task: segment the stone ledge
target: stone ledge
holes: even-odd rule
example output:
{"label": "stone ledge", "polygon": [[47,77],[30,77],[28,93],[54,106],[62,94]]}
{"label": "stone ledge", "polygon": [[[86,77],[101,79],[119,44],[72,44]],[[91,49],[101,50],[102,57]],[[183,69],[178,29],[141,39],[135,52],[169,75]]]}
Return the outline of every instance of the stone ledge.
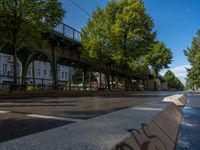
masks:
{"label": "stone ledge", "polygon": [[178,106],[183,107],[184,107],[187,102],[187,98],[186,94],[174,94],[176,95],[169,96],[164,98],[163,101],[164,102],[171,102]]}
{"label": "stone ledge", "polygon": [[79,123],[76,123],[69,125],[42,132],[13,140],[0,143],[0,149],[3,150],[56,150],[113,150],[119,150],[125,148],[134,149],[141,148],[146,145],[148,150],[157,147],[162,148],[166,148],[167,150],[171,150],[174,148],[181,118],[182,114],[178,107],[173,104],[167,103],[149,103],[114,112]]}

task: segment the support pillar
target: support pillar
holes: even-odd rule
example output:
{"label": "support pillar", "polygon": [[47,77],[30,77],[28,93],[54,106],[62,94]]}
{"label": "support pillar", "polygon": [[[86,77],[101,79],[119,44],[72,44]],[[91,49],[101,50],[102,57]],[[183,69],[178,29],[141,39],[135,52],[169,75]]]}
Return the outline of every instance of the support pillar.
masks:
{"label": "support pillar", "polygon": [[51,43],[50,42],[51,48],[51,56],[52,58],[50,63],[51,63],[52,76],[53,84],[54,88],[57,89],[58,83],[57,67],[57,63],[55,51],[56,43],[54,41],[50,41]]}
{"label": "support pillar", "polygon": [[85,92],[86,88],[86,79],[87,73],[87,69],[88,68],[84,67],[83,72],[83,89]]}

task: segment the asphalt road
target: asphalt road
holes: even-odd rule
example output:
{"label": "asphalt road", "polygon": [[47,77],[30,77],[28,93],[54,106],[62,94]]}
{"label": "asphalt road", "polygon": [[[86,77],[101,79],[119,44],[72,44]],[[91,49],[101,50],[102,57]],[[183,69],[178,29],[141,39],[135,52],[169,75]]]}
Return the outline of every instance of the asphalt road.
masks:
{"label": "asphalt road", "polygon": [[0,101],[0,142],[1,142],[24,136],[46,130],[65,125],[86,120],[87,119],[102,115],[110,112],[129,107],[144,103],[148,103],[156,101],[160,101],[166,96],[174,94],[173,92],[137,92],[139,93],[119,94],[115,93],[115,94],[102,95],[90,97],[63,98],[53,98],[15,99],[16,100],[2,99]]}

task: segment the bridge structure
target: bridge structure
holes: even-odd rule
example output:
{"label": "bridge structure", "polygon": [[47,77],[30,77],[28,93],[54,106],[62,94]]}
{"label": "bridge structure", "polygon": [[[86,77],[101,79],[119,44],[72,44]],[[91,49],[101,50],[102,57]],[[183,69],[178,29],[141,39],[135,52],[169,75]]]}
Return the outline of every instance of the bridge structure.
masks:
{"label": "bridge structure", "polygon": [[[98,62],[88,61],[81,57],[81,46],[82,48],[81,41],[81,33],[78,31],[65,24],[61,23],[55,29],[54,27],[53,33],[51,37],[54,41],[55,40],[58,46],[56,51],[60,58],[59,58],[57,63],[64,64],[77,68],[81,68],[82,69],[84,74],[85,74],[89,71],[93,71],[100,72],[111,75],[111,77],[118,76],[120,76],[126,78],[127,75],[130,79],[135,79],[136,81],[140,80],[144,80],[145,77],[138,76],[131,74],[128,70],[124,69],[124,67],[113,64],[106,64],[100,65],[102,64],[97,65],[97,63],[101,63],[102,62]],[[149,73],[148,78],[150,79],[154,78]],[[85,76],[86,75],[82,76],[85,77]]]}
{"label": "bridge structure", "polygon": [[[144,80],[149,79],[153,79],[153,77],[150,73],[147,78],[147,76],[143,77],[139,76],[135,76],[128,71],[121,67],[114,64],[104,65],[100,65],[100,68],[97,64],[97,62],[88,61],[81,57],[81,50],[82,46],[81,41],[81,33],[73,28],[63,23],[62,23],[58,25],[49,33],[44,35],[47,40],[47,42],[42,43],[36,50],[32,51],[25,49],[27,50],[22,50],[18,52],[18,57],[22,64],[22,84],[24,84],[26,80],[26,75],[28,68],[29,64],[34,60],[38,60],[38,57],[42,58],[49,62],[51,67],[53,84],[56,85],[58,84],[57,69],[57,64],[69,66],[82,69],[84,74],[83,77],[83,85],[85,82],[85,78],[86,74],[88,71],[99,72],[111,75],[111,77],[118,76],[126,78],[127,78],[128,75],[129,81],[130,83],[133,79],[137,81],[142,80],[144,83]],[[145,83],[146,87],[147,88],[149,87],[149,83]]]}

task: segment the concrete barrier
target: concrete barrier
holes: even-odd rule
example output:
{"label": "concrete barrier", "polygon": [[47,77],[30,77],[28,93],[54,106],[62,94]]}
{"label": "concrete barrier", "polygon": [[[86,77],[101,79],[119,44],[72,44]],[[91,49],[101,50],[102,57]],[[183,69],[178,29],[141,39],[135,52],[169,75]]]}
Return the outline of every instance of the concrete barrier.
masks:
{"label": "concrete barrier", "polygon": [[69,125],[42,132],[13,140],[0,143],[0,149],[3,150],[71,150],[133,150],[142,149],[149,150],[153,149],[166,150],[173,150],[175,146],[182,114],[180,110],[176,105],[168,103],[149,103],[114,112],[78,123],[76,123]]}
{"label": "concrete barrier", "polygon": [[163,101],[164,102],[171,102],[177,105],[178,106],[184,107],[187,101],[187,97],[186,94],[174,94],[176,95],[169,96],[164,98]]}
{"label": "concrete barrier", "polygon": [[143,150],[156,150],[154,149],[162,150],[174,150],[175,148],[177,137],[179,130],[179,126],[181,121],[182,115],[181,111],[173,104],[172,105],[168,107],[163,111],[158,114],[147,123],[146,124],[142,124],[140,129],[136,129],[130,130],[128,131],[132,134],[119,144],[115,146],[112,150],[136,150],[134,149]]}

